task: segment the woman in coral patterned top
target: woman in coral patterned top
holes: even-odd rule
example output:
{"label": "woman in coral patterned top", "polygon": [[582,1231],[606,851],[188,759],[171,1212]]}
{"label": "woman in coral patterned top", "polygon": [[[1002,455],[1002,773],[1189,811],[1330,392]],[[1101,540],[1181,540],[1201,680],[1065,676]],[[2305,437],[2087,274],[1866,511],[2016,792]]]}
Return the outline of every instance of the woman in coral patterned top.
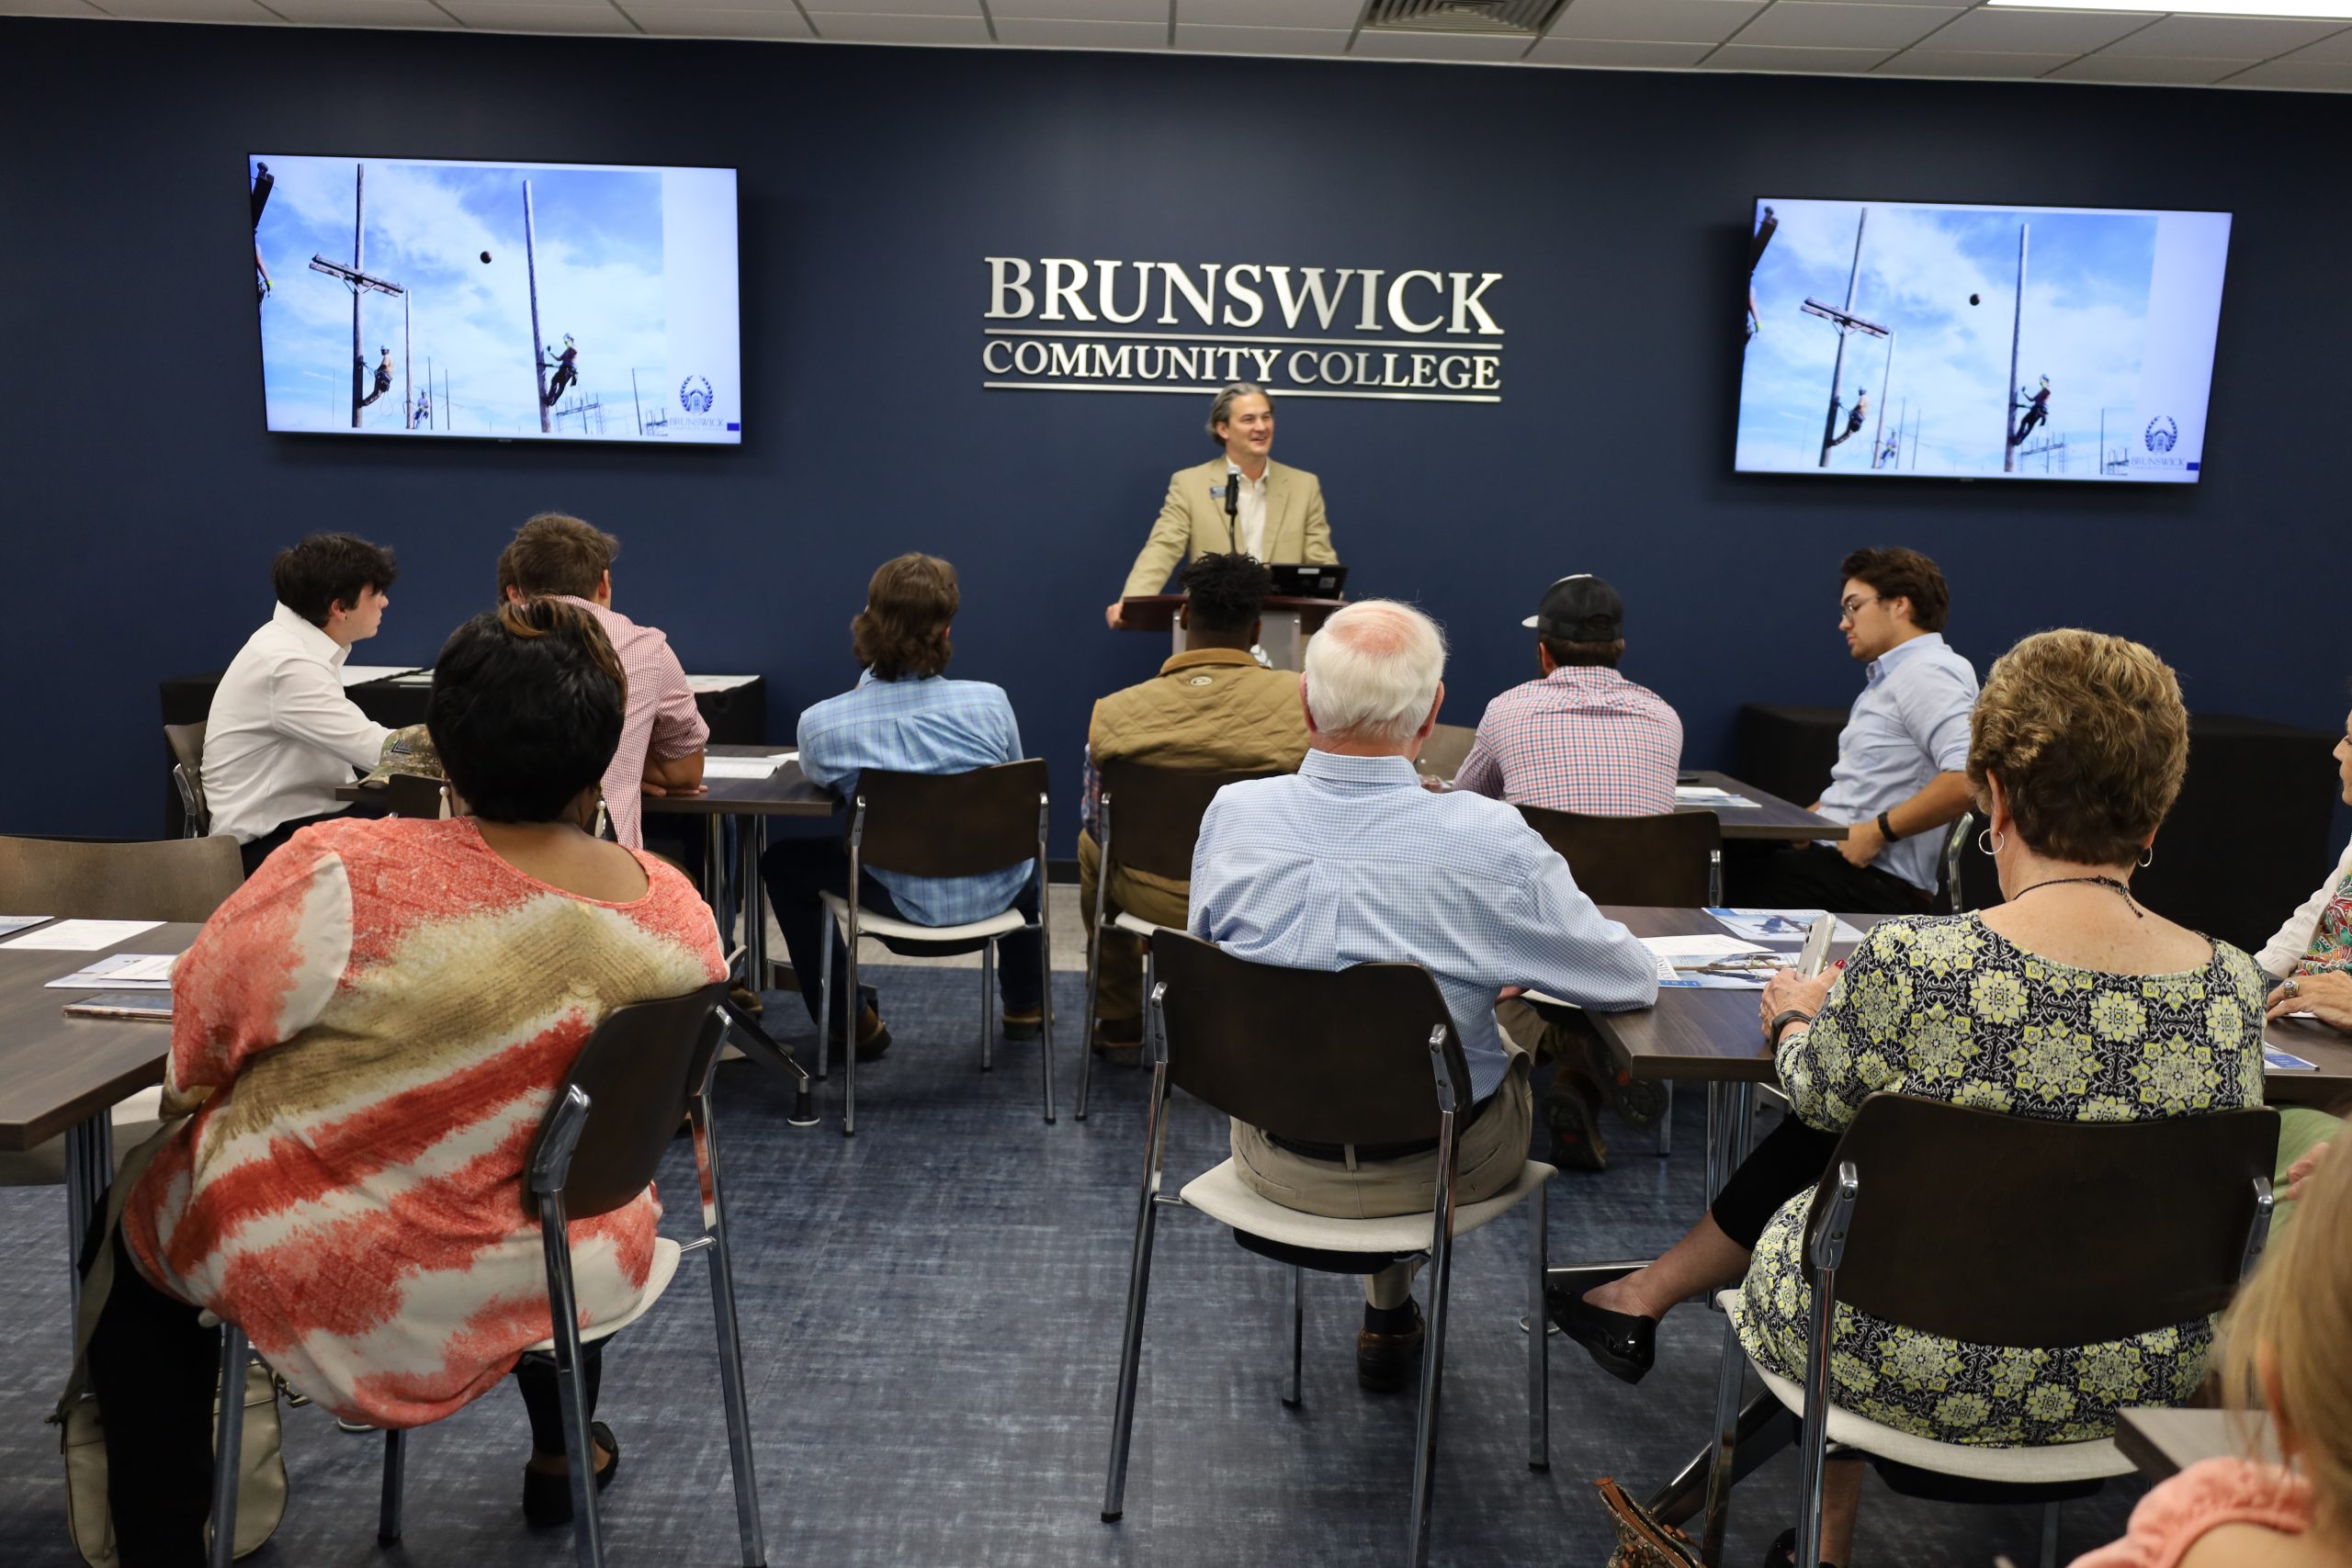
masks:
{"label": "woman in coral patterned top", "polygon": [[[293,1386],[345,1417],[400,1428],[447,1416],[516,1371],[518,1352],[551,1333],[537,1222],[523,1210],[526,1155],[555,1087],[598,1021],[623,1004],[686,993],[724,975],[712,916],[683,875],[650,857],[591,837],[597,785],[622,724],[624,682],[608,641],[582,610],[537,600],[471,621],[450,638],[436,665],[427,726],[469,818],[331,822],[297,834],[219,910],[177,967],[166,1111],[195,1112],[168,1129],[124,1202],[112,1290],[91,1343],[91,1373],[103,1410],[123,1568],[201,1561],[215,1332],[198,1326],[198,1307],[237,1325]],[[645,1286],[659,1206],[650,1189],[629,1205],[571,1227],[581,1317],[590,1326],[628,1313]],[[526,1474],[526,1509],[536,1524],[570,1514],[552,1374],[530,1362],[520,1377],[538,1450]],[[599,1424],[600,1484],[617,1451]]]}

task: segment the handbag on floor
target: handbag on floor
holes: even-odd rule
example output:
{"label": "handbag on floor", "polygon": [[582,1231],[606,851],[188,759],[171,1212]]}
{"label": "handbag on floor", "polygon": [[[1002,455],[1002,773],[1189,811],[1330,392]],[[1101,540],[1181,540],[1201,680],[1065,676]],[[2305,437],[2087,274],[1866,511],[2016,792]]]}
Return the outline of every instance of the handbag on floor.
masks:
{"label": "handbag on floor", "polygon": [[[268,1540],[285,1517],[289,1486],[282,1451],[278,1385],[273,1371],[256,1357],[248,1360],[244,1390],[245,1410],[242,1441],[234,1556],[248,1557]],[[65,1464],[69,1524],[78,1551],[90,1568],[117,1568],[118,1560],[108,1501],[108,1472],[100,1406],[95,1396],[85,1396],[73,1404],[63,1420],[61,1446]]]}
{"label": "handbag on floor", "polygon": [[1694,1543],[1679,1529],[1660,1523],[1640,1504],[1627,1495],[1612,1478],[1603,1477],[1595,1483],[1601,1502],[1616,1531],[1620,1544],[1608,1562],[1607,1568],[1695,1568],[1702,1560]]}

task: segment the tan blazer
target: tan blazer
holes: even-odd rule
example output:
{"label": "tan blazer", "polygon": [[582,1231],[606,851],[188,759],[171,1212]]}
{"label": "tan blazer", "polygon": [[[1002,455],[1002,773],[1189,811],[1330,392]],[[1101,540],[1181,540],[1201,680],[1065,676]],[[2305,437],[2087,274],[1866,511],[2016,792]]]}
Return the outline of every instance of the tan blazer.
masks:
{"label": "tan blazer", "polygon": [[[1224,456],[1172,475],[1162,510],[1127,579],[1122,597],[1161,593],[1177,564],[1206,553],[1227,553],[1235,547],[1221,496],[1211,496],[1211,489],[1222,490],[1228,470]],[[1318,480],[1313,473],[1269,461],[1263,558],[1271,563],[1337,564]]]}

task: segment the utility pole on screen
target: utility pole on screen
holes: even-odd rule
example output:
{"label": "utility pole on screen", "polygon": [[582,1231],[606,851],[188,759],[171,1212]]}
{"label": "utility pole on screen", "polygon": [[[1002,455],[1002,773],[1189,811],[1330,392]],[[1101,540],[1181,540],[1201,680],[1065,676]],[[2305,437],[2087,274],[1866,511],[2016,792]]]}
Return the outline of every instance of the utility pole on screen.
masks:
{"label": "utility pole on screen", "polygon": [[536,401],[542,433],[550,433],[551,425],[548,406],[543,350],[536,283],[535,226],[531,181],[523,181],[526,264],[532,336],[531,358],[535,367]]}
{"label": "utility pole on screen", "polygon": [[362,295],[371,291],[402,297],[404,304],[404,333],[406,317],[405,289],[401,286],[364,272],[364,164],[356,164],[354,261],[348,268],[314,254],[309,269],[337,278],[351,291],[353,303],[352,331],[353,347],[350,419],[352,429],[361,429],[367,370],[362,334]]}
{"label": "utility pole on screen", "polygon": [[2005,395],[2004,472],[2015,472],[2017,449],[2017,400],[2020,389],[2018,382],[2021,330],[2022,302],[2026,286],[2030,224],[2020,223],[2008,388]]}
{"label": "utility pole on screen", "polygon": [[[1855,249],[1844,306],[1840,308],[1809,297],[1801,307],[1802,311],[1828,321],[1837,328],[1838,335],[1832,380],[1818,466],[1826,468],[1833,446],[1837,444],[1837,423],[1841,408],[1842,371],[1847,337],[1856,330],[1875,337],[1890,337],[1890,329],[1853,315],[1869,209],[1863,208],[1858,218]],[[1883,391],[1882,388],[1882,413],[1883,405]]]}

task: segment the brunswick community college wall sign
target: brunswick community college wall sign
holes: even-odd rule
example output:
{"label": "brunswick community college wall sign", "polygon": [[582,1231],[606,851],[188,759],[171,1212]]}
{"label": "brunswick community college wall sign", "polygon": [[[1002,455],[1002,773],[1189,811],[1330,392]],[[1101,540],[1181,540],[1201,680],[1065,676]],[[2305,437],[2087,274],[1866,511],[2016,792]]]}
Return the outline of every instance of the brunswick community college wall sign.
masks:
{"label": "brunswick community college wall sign", "polygon": [[1493,292],[1504,275],[1487,272],[989,256],[981,357],[985,389],[1209,393],[1234,380],[1253,380],[1291,396],[1499,403],[1504,329],[1495,318]]}

